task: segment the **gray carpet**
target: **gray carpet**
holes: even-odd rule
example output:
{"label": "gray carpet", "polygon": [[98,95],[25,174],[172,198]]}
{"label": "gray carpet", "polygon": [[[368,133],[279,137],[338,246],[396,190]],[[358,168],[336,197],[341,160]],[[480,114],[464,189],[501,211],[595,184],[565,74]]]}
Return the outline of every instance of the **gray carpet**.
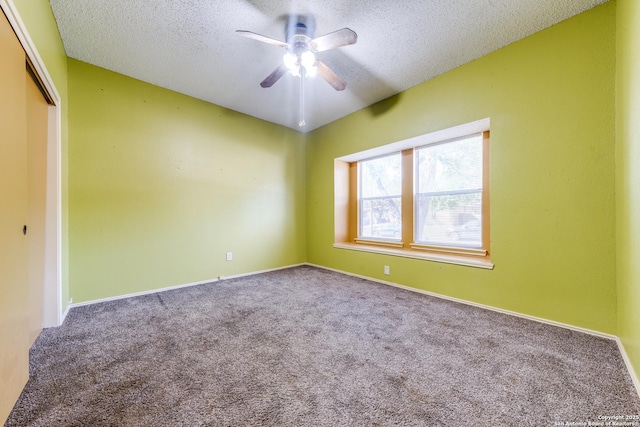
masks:
{"label": "gray carpet", "polygon": [[549,426],[596,421],[602,416],[640,415],[640,402],[614,341],[439,299],[307,266],[72,309],[63,327],[44,330],[31,350],[31,377],[8,420],[6,426],[407,426]]}

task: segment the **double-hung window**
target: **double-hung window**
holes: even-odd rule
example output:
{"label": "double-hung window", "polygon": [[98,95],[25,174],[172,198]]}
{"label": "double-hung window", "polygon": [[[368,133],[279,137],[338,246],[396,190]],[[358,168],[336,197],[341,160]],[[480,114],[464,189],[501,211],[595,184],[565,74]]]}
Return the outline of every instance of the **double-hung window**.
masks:
{"label": "double-hung window", "polygon": [[366,160],[359,162],[358,172],[359,202],[358,237],[366,239],[383,239],[400,240],[402,223],[402,177],[401,159],[400,152],[385,156]]}
{"label": "double-hung window", "polygon": [[453,136],[446,133],[426,138],[416,138],[336,160],[336,247],[374,252],[489,268],[494,266],[490,263],[489,172],[489,127],[471,133],[466,127]]}
{"label": "double-hung window", "polygon": [[476,134],[459,139],[425,146],[415,149],[415,243],[429,245],[482,249],[483,217],[482,213],[483,177],[483,134]]}

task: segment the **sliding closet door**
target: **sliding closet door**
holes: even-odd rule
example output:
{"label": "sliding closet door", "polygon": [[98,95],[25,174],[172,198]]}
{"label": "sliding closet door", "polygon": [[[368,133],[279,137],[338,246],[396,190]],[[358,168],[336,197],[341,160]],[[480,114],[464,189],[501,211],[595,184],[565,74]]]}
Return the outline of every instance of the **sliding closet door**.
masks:
{"label": "sliding closet door", "polygon": [[29,75],[26,79],[27,121],[27,163],[28,185],[28,213],[27,222],[28,226],[27,243],[28,257],[29,345],[33,343],[41,331],[43,322],[43,302],[45,274],[44,268],[45,262],[45,227],[47,172],[48,104],[33,78]]}
{"label": "sliding closet door", "polygon": [[27,223],[28,196],[27,161],[26,85],[25,54],[5,16],[0,11],[0,420],[2,424],[14,404],[28,378],[28,351],[29,347],[28,328],[28,318],[27,239],[23,232],[23,228]]}

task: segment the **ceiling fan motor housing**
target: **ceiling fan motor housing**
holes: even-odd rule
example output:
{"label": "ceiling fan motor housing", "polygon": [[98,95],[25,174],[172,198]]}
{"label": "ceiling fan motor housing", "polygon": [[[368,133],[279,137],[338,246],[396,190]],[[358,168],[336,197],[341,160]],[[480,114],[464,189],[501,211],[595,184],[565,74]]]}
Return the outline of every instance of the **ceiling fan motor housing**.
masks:
{"label": "ceiling fan motor housing", "polygon": [[288,18],[285,39],[291,48],[287,49],[292,53],[298,56],[309,49],[309,42],[313,39],[315,28],[315,23],[313,17],[301,15],[292,15]]}

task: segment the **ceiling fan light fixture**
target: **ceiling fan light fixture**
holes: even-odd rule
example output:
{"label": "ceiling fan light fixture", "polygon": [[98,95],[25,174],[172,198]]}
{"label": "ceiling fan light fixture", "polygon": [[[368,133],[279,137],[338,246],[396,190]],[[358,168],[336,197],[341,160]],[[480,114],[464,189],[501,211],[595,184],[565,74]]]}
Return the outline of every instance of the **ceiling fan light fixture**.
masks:
{"label": "ceiling fan light fixture", "polygon": [[298,57],[294,54],[290,52],[286,52],[283,58],[283,60],[284,64],[289,71],[293,71],[298,69]]}
{"label": "ceiling fan light fixture", "polygon": [[317,67],[314,65],[313,65],[309,67],[305,67],[305,75],[309,77],[315,77],[317,73]]}
{"label": "ceiling fan light fixture", "polygon": [[300,61],[301,65],[304,66],[307,71],[315,64],[316,60],[315,56],[311,51],[307,50],[301,54]]}

